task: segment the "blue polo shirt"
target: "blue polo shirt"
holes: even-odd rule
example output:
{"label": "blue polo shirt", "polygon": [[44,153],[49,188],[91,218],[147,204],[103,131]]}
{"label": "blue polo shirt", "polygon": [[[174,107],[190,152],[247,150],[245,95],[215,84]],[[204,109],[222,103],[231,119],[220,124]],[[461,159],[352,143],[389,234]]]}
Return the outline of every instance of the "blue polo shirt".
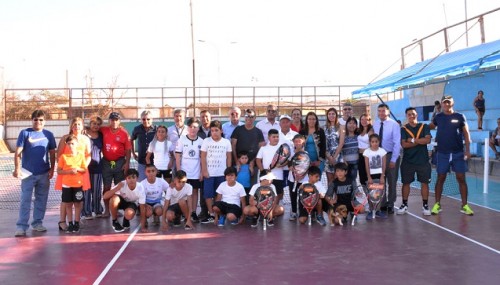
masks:
{"label": "blue polo shirt", "polygon": [[56,142],[53,133],[47,130],[36,131],[32,128],[27,128],[29,129],[22,130],[19,135],[15,146],[23,148],[22,153],[22,167],[29,171],[34,175],[38,175],[46,173],[50,170],[49,150],[56,150]]}
{"label": "blue polo shirt", "polygon": [[448,114],[440,113],[435,116],[432,122],[437,128],[436,139],[438,152],[448,154],[453,153],[464,152],[464,147],[463,141],[464,139],[463,128],[466,124],[466,119],[464,115],[460,113],[456,113]]}
{"label": "blue polo shirt", "polygon": [[138,153],[138,163],[142,164],[146,164],[146,153],[149,145],[155,136],[157,129],[158,125],[152,125],[147,131],[142,124],[134,127],[131,138],[131,140],[134,141],[137,139],[136,150]]}

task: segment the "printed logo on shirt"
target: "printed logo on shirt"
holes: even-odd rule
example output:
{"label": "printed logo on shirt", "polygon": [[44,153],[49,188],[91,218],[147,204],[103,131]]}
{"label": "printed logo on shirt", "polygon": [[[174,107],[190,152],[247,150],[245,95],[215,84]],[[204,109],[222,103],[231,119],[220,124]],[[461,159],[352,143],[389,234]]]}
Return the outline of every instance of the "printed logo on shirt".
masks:
{"label": "printed logo on shirt", "polygon": [[33,144],[34,143],[48,139],[46,137],[40,138],[35,139],[31,137],[30,138],[29,136],[28,141]]}
{"label": "printed logo on shirt", "polygon": [[451,122],[452,123],[458,123],[460,122],[456,119],[452,119]]}
{"label": "printed logo on shirt", "polygon": [[195,157],[196,153],[194,150],[190,150],[188,153],[189,157]]}

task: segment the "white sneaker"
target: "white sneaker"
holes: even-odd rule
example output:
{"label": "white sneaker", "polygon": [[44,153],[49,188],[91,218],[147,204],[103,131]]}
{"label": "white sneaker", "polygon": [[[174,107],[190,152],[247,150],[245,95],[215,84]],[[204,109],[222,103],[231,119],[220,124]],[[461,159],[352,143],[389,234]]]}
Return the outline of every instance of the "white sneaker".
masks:
{"label": "white sneaker", "polygon": [[26,231],[22,230],[16,230],[15,235],[13,236],[18,237],[25,237],[26,235]]}
{"label": "white sneaker", "polygon": [[431,216],[431,211],[428,206],[424,207],[423,205],[422,210],[422,212],[424,216]]}
{"label": "white sneaker", "polygon": [[297,217],[297,214],[292,212],[291,212],[289,217],[289,221],[295,221]]}
{"label": "white sneaker", "polygon": [[408,210],[408,206],[403,204],[403,205],[400,206],[397,210],[397,214],[400,215],[406,214]]}
{"label": "white sneaker", "polygon": [[42,224],[39,224],[35,226],[31,229],[34,231],[41,232],[45,232],[47,231],[47,227],[46,229]]}

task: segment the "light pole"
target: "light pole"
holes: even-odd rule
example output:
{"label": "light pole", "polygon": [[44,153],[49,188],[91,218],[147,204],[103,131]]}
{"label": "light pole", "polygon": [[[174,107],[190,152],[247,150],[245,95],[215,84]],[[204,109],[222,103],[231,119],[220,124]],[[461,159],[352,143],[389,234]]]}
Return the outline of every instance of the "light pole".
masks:
{"label": "light pole", "polygon": [[196,116],[196,100],[195,96],[196,92],[195,65],[195,59],[194,38],[194,32],[193,19],[193,15],[192,0],[190,0],[190,23],[191,37],[192,57],[192,76],[193,106],[193,116]]}

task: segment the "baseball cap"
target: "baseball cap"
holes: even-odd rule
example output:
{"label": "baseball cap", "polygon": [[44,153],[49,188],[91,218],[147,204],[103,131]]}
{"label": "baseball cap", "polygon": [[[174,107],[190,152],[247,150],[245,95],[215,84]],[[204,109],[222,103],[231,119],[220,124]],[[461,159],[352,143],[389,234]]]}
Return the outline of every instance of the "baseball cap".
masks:
{"label": "baseball cap", "polygon": [[280,116],[279,121],[281,121],[283,119],[287,119],[291,121],[291,117],[288,115],[285,114]]}
{"label": "baseball cap", "polygon": [[452,96],[450,95],[446,95],[442,97],[441,102],[448,101],[454,102],[452,101],[454,101]]}
{"label": "baseball cap", "polygon": [[119,113],[117,112],[112,112],[111,114],[110,112],[109,119],[120,119],[121,117]]}
{"label": "baseball cap", "polygon": [[269,172],[269,173],[265,175],[260,177],[260,181],[264,180],[268,180],[270,181],[276,179],[276,176],[271,172]]}

